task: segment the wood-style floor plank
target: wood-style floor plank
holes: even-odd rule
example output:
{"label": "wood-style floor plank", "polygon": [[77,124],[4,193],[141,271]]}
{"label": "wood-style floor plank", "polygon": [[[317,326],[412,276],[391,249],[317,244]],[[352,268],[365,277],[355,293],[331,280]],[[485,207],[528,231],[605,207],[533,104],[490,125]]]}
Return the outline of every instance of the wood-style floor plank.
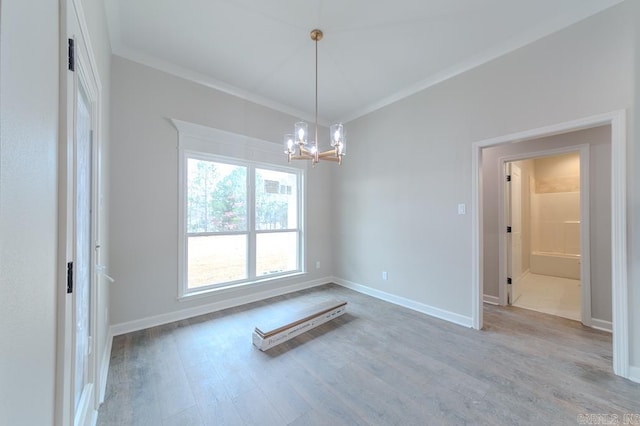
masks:
{"label": "wood-style floor plank", "polygon": [[[579,415],[584,414],[640,414],[640,385],[612,375],[612,335],[584,327],[580,323],[518,308],[484,307],[485,330],[477,331],[458,326],[333,285],[327,285],[114,338],[105,401],[99,410],[98,425],[316,425],[339,424],[357,425],[468,424],[505,425],[530,424],[576,424]],[[349,301],[347,314],[262,353],[250,343],[254,326],[284,309],[300,309],[335,298]]]}

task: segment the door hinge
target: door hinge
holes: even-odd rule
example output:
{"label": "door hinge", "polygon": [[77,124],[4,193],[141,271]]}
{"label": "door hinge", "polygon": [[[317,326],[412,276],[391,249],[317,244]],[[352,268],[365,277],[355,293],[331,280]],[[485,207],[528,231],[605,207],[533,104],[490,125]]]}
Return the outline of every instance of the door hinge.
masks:
{"label": "door hinge", "polygon": [[512,284],[512,278],[508,277],[507,278],[507,284],[510,285]]}
{"label": "door hinge", "polygon": [[513,232],[512,231],[512,227],[511,226],[507,226],[506,232],[509,233]]}
{"label": "door hinge", "polygon": [[70,38],[68,40],[68,68],[71,72],[75,71],[75,44],[74,39]]}
{"label": "door hinge", "polygon": [[73,292],[73,262],[68,262],[67,265],[67,294],[69,294]]}
{"label": "door hinge", "polygon": [[506,181],[509,182],[511,181],[511,175],[506,175]]}

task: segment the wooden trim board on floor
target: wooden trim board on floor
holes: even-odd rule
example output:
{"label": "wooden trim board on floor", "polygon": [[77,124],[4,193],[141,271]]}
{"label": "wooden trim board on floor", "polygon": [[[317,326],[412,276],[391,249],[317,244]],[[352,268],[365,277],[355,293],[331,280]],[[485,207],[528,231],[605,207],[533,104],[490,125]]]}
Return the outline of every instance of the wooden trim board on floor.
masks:
{"label": "wooden trim board on floor", "polygon": [[252,336],[253,344],[258,348],[263,351],[293,338],[309,330],[340,316],[346,312],[347,301],[331,301],[325,302],[303,310],[290,312],[270,323],[264,324],[261,326],[256,326]]}

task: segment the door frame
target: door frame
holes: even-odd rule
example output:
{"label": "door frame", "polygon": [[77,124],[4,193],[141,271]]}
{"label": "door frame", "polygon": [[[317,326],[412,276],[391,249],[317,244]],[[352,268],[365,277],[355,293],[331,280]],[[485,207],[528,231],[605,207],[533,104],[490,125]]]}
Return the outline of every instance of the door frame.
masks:
{"label": "door frame", "polygon": [[519,142],[605,125],[611,125],[611,205],[612,289],[613,370],[616,375],[628,378],[630,373],[629,361],[628,285],[627,280],[626,161],[625,157],[627,140],[626,119],[626,109],[611,112],[533,129],[479,141],[472,144],[472,263],[472,328],[481,329],[483,325],[483,224],[482,205],[482,149],[487,147]]}
{"label": "door frame", "polygon": [[[97,351],[97,298],[98,276],[97,265],[100,261],[99,244],[101,237],[99,200],[101,196],[100,189],[101,118],[102,90],[96,61],[91,49],[88,28],[80,0],[60,0],[60,46],[59,81],[60,87],[58,169],[58,227],[57,288],[56,401],[55,424],[94,424],[96,419],[102,379],[98,365],[99,355]],[[91,384],[82,396],[80,416],[76,417],[74,406],[74,374],[75,368],[73,360],[75,351],[74,328],[75,293],[67,294],[67,262],[75,260],[74,244],[76,157],[75,142],[75,95],[77,91],[77,83],[80,79],[89,98],[93,131],[91,160],[92,252],[90,264],[91,274],[89,333],[91,337],[88,342],[90,355],[87,367]],[[75,72],[68,69],[68,38],[75,39]]]}
{"label": "door frame", "polygon": [[[505,165],[512,162],[571,153],[578,153],[580,160],[580,257],[581,263],[580,267],[581,279],[581,323],[592,328],[591,308],[590,249],[590,214],[589,207],[590,203],[589,184],[589,144],[580,144],[559,148],[535,151],[501,157],[498,161],[501,172],[501,182],[506,182],[506,174]],[[506,252],[508,248],[506,232],[503,232],[499,242],[499,298],[501,306],[507,305],[507,263]],[[507,197],[505,191],[505,185],[499,185],[499,202],[504,208],[500,209],[498,214],[499,230],[504,230],[507,226],[505,214],[505,210],[507,203]]]}

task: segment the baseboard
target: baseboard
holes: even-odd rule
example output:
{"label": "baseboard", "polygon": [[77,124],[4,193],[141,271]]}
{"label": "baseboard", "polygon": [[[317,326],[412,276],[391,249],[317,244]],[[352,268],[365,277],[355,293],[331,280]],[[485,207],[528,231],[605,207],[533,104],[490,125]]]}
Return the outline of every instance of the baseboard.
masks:
{"label": "baseboard", "polygon": [[640,367],[630,366],[629,367],[629,375],[628,379],[634,382],[639,383],[640,383]]}
{"label": "baseboard", "polygon": [[99,383],[100,387],[99,391],[98,400],[99,404],[103,403],[105,399],[107,379],[108,379],[108,374],[110,363],[110,358],[112,347],[113,337],[109,328],[105,347],[104,352],[102,357],[99,375]]}
{"label": "baseboard", "polygon": [[485,294],[483,296],[483,302],[488,304],[495,305],[500,305],[500,301],[499,297],[498,297]]}
{"label": "baseboard", "polygon": [[593,318],[591,320],[591,327],[595,329],[612,333],[612,322]]}
{"label": "baseboard", "polygon": [[395,295],[342,279],[334,277],[333,282],[344,287],[397,305],[410,309],[466,327],[472,327],[472,318],[438,308],[428,305],[403,297]]}
{"label": "baseboard", "polygon": [[262,300],[269,298],[322,285],[327,284],[332,282],[331,277],[324,278],[290,285],[257,292],[245,296],[227,299],[223,301],[207,304],[191,308],[183,309],[163,314],[112,325],[109,330],[111,336],[116,336],[161,325],[194,317]]}

